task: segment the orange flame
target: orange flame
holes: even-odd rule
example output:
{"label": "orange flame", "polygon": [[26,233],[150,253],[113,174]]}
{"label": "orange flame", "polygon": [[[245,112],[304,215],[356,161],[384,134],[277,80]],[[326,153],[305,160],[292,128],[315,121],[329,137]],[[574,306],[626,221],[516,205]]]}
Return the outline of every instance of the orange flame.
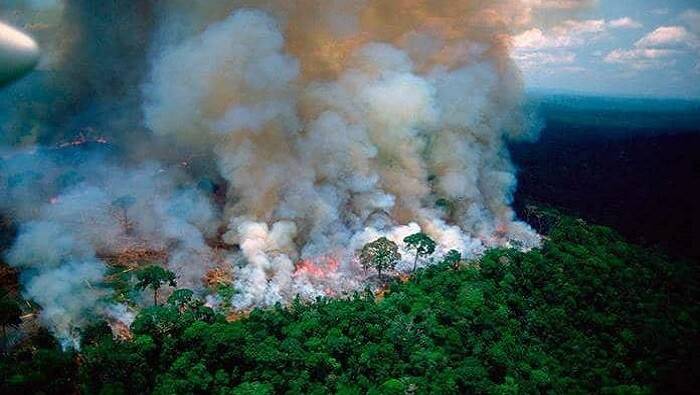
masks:
{"label": "orange flame", "polygon": [[333,257],[327,256],[325,257],[321,257],[315,260],[308,259],[300,260],[296,265],[294,276],[304,275],[308,277],[319,278],[325,278],[337,271],[339,264],[338,260]]}

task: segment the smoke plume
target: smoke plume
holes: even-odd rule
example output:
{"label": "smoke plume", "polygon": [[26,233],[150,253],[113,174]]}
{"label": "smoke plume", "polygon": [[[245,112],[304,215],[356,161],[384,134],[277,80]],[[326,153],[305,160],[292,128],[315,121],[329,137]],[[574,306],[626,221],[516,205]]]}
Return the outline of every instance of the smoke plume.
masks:
{"label": "smoke plume", "polygon": [[106,277],[117,259],[135,251],[159,259],[177,274],[179,284],[208,295],[216,291],[202,281],[216,268],[227,274],[236,292],[229,304],[238,310],[269,305],[300,297],[339,296],[365,286],[370,280],[357,263],[356,252],[366,243],[384,235],[399,244],[403,258],[396,271],[411,271],[413,256],[402,241],[405,236],[422,230],[437,241],[436,260],[452,248],[471,259],[492,246],[536,247],[540,236],[515,217],[510,205],[517,179],[506,148],[507,140],[533,137],[538,125],[524,108],[520,75],[509,55],[511,33],[526,28],[539,9],[553,3],[522,0],[337,0],[192,2],[186,1],[102,2],[78,1],[19,1],[0,15],[36,34],[45,53],[39,70],[0,94],[0,192],[2,213],[17,225],[17,238],[5,255],[10,264],[23,270],[23,292],[42,307],[41,319],[67,345],[76,344],[79,330],[94,317],[113,317],[126,310],[113,301]]}

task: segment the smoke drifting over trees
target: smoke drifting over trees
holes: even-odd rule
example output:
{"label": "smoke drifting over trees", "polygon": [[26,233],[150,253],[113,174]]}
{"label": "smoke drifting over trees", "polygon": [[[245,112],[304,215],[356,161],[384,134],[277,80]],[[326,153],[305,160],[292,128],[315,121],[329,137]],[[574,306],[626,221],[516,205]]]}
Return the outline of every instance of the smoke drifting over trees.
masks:
{"label": "smoke drifting over trees", "polygon": [[[5,256],[11,265],[22,269],[23,292],[42,306],[41,320],[67,345],[76,343],[74,332],[93,317],[121,311],[108,301],[111,290],[102,284],[106,269],[104,258],[135,249],[164,252],[179,284],[206,294],[202,278],[215,265],[229,268],[236,293],[228,303],[239,310],[287,301],[297,295],[307,298],[342,294],[362,286],[367,279],[355,256],[364,244],[384,236],[398,245],[403,258],[396,270],[409,272],[416,256],[403,244],[404,237],[421,231],[437,242],[436,257],[454,250],[469,258],[492,246],[515,245],[526,249],[539,245],[539,235],[514,217],[510,204],[516,181],[505,144],[508,139],[532,137],[538,124],[523,108],[519,73],[509,56],[509,38],[514,30],[525,29],[540,8],[569,9],[589,2],[537,2],[528,0],[266,1],[192,2],[187,1],[101,2],[85,1],[14,1],[0,16],[36,34],[44,55],[37,72],[0,93],[0,209],[19,226],[17,239]],[[222,252],[212,246],[219,239],[227,246]]]}

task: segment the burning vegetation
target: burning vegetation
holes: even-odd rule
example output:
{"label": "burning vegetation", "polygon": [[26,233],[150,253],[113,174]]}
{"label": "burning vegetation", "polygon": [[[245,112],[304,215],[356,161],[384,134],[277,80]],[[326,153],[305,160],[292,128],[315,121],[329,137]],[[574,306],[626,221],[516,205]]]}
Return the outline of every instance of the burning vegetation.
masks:
{"label": "burning vegetation", "polygon": [[[523,103],[520,77],[510,54],[509,37],[529,24],[546,5],[523,0],[283,1],[214,2],[144,1],[130,8],[118,2],[15,2],[13,24],[43,27],[35,32],[46,57],[40,78],[18,82],[10,97],[22,97],[23,102],[0,107],[0,208],[17,226],[17,234],[5,255],[10,266],[22,272],[21,293],[41,306],[38,320],[68,347],[79,347],[81,329],[125,306],[138,310],[149,305],[149,294],[129,291],[133,273],[153,264],[173,273],[177,282],[223,311],[243,311],[321,297],[350,295],[368,286],[378,289],[392,276],[406,276],[451,254],[472,260],[493,247],[513,246],[526,250],[540,246],[540,235],[516,217],[510,206],[516,181],[505,143],[537,135],[538,123]],[[166,284],[155,303],[171,292]],[[366,245],[377,247],[363,255]]]}
{"label": "burning vegetation", "polygon": [[555,8],[559,17],[595,2],[586,0],[327,0],[137,1],[40,1],[12,1],[0,14],[35,30],[45,56],[37,73],[0,92],[0,215],[10,220],[14,232],[3,253],[2,281],[18,278],[18,289],[0,295],[4,350],[16,347],[9,358],[0,359],[0,393],[564,393],[647,393],[679,375],[691,376],[696,344],[684,344],[698,331],[698,303],[678,304],[679,294],[698,302],[696,284],[681,283],[697,271],[626,244],[611,231],[566,219],[552,223],[548,240],[517,218],[511,206],[516,180],[507,142],[536,137],[540,124],[524,103],[520,74],[510,54],[512,36],[528,28],[541,10]]}
{"label": "burning vegetation", "polygon": [[[297,297],[286,306],[229,310],[221,305],[233,299],[230,285],[217,283],[218,301],[200,297],[190,289],[166,286],[172,275],[151,266],[127,273],[142,280],[148,278],[147,295],[161,290],[156,302],[138,310],[119,306],[107,311],[107,319],[84,327],[81,350],[61,350],[37,327],[22,339],[12,338],[13,351],[0,361],[0,389],[3,393],[74,392],[106,392],[117,388],[126,393],[185,393],[195,388],[202,393],[233,392],[278,393],[397,392],[404,393],[496,393],[502,390],[529,393],[603,392],[617,393],[682,392],[695,388],[693,357],[699,349],[695,340],[700,324],[698,267],[690,262],[674,262],[656,252],[628,244],[611,230],[547,213],[551,226],[549,236],[542,249],[525,252],[512,249],[493,249],[469,265],[456,265],[453,254],[405,279],[386,276],[379,287],[338,298],[320,298],[312,303]],[[328,277],[333,260],[321,264],[299,261],[294,276]],[[3,317],[8,317],[8,302],[1,298]],[[22,317],[24,329],[37,321]],[[14,334],[13,324],[3,321]]]}

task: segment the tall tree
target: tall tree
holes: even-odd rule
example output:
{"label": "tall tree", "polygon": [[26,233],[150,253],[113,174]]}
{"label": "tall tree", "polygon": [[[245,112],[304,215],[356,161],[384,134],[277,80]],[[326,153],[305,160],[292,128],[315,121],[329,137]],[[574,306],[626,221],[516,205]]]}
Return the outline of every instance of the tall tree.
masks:
{"label": "tall tree", "polygon": [[2,327],[3,347],[3,351],[7,350],[7,326],[16,327],[21,324],[21,310],[15,299],[11,297],[7,291],[3,289],[0,289],[0,326]]}
{"label": "tall tree", "polygon": [[198,307],[202,304],[199,300],[195,298],[193,290],[188,289],[177,289],[170,295],[167,302],[172,305],[178,308],[179,311],[182,312],[188,309],[192,309]]}
{"label": "tall tree", "polygon": [[145,289],[150,287],[153,291],[154,299],[154,305],[158,305],[157,299],[158,295],[158,290],[164,285],[176,286],[175,275],[172,271],[167,270],[159,266],[153,265],[144,268],[137,273],[137,277],[138,281],[136,287],[141,289]]}
{"label": "tall tree", "polygon": [[461,253],[458,251],[453,249],[449,251],[448,252],[443,258],[444,262],[451,266],[455,269],[457,269],[459,264],[461,260]]}
{"label": "tall tree", "polygon": [[415,272],[417,266],[417,262],[419,258],[431,255],[435,251],[436,243],[427,235],[421,232],[405,237],[403,241],[407,244],[408,247],[416,251],[413,267],[413,272]]}
{"label": "tall tree", "polygon": [[380,278],[383,270],[394,268],[397,262],[402,258],[398,250],[398,246],[393,242],[384,237],[378,239],[365,245],[362,250],[360,256],[360,261],[365,270],[369,267],[372,267],[376,269]]}

